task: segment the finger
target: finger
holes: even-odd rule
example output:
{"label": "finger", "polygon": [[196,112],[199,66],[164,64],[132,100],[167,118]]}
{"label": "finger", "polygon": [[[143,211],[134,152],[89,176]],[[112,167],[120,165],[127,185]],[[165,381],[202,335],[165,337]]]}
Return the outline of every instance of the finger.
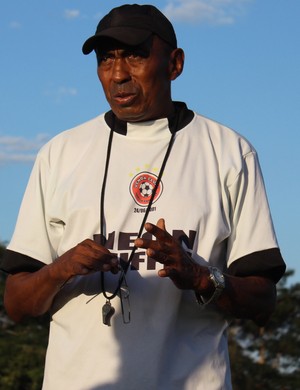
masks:
{"label": "finger", "polygon": [[115,254],[111,253],[107,248],[94,242],[93,240],[88,239],[83,242],[83,246],[87,249],[86,255],[91,257],[96,260],[99,260],[106,263],[111,263],[112,261],[112,266],[114,266],[114,264],[118,264],[118,260]]}
{"label": "finger", "polygon": [[105,272],[110,271],[115,274],[118,273],[119,269],[119,260],[115,257],[111,258],[103,258],[102,256],[102,258],[92,262],[91,269],[94,271],[101,271]]}
{"label": "finger", "polygon": [[168,276],[166,270],[167,269],[162,269],[158,271],[158,275],[159,277],[163,277],[163,278]]}
{"label": "finger", "polygon": [[145,224],[145,230],[150,233],[154,236],[157,238],[155,239],[165,242],[172,242],[172,237],[166,230],[162,229],[166,227],[165,226],[163,219],[161,223],[159,219],[160,226],[164,227],[162,228],[161,228],[157,225],[152,224],[148,222],[148,223]]}
{"label": "finger", "polygon": [[120,271],[121,267],[120,266],[119,259],[115,257],[115,258],[112,259],[111,263],[111,267],[110,271],[114,274],[116,274]]}
{"label": "finger", "polygon": [[171,278],[175,276],[175,274],[177,274],[176,270],[175,270],[172,268],[164,268],[160,270],[159,269],[158,274],[159,276],[164,278],[167,277]]}
{"label": "finger", "polygon": [[159,241],[139,238],[135,240],[134,243],[137,248],[151,249],[155,252],[157,252],[161,250],[162,249],[161,244]]}
{"label": "finger", "polygon": [[110,252],[105,246],[101,245],[90,239],[86,239],[79,244],[78,245],[83,247],[84,248],[89,249],[95,252],[98,252],[105,253],[109,254]]}
{"label": "finger", "polygon": [[147,249],[147,255],[152,258],[164,264],[166,264],[166,257],[172,256],[173,252],[173,248],[168,242],[164,242],[157,240],[152,240],[139,238],[135,240],[135,245],[138,249],[139,248]]}
{"label": "finger", "polygon": [[111,268],[119,268],[119,259],[113,254],[109,254],[111,255],[105,255],[98,259],[98,264],[106,265],[107,266]]}
{"label": "finger", "polygon": [[165,231],[166,231],[165,220],[162,218],[160,218],[157,222],[156,226],[157,226],[161,229]]}
{"label": "finger", "polygon": [[105,263],[101,265],[100,269],[101,271],[106,272],[111,271],[111,265],[106,263]]}
{"label": "finger", "polygon": [[162,264],[167,265],[171,264],[174,262],[167,252],[160,251],[156,251],[151,248],[150,248],[148,249],[147,250],[147,255],[156,261],[157,261]]}

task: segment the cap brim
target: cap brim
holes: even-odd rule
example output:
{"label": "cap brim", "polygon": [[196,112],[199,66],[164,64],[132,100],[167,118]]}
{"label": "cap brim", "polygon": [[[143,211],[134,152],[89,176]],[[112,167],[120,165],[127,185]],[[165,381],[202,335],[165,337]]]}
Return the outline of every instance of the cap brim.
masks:
{"label": "cap brim", "polygon": [[140,44],[150,37],[152,33],[151,31],[147,30],[140,29],[128,27],[114,27],[105,30],[99,33],[97,33],[93,36],[87,39],[83,45],[82,52],[86,55],[91,53],[96,47],[99,48],[104,44],[106,38],[111,38],[116,40],[120,42],[131,46],[135,46]]}

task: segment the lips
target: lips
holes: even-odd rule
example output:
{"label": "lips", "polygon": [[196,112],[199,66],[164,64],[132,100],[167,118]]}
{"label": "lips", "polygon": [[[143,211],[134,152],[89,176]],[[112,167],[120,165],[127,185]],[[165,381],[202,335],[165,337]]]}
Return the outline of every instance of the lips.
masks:
{"label": "lips", "polygon": [[129,83],[115,84],[115,83],[111,85],[110,92],[111,97],[114,102],[119,105],[130,105],[137,95],[137,91],[133,84],[131,82],[127,82]]}
{"label": "lips", "polygon": [[117,104],[120,105],[128,105],[132,103],[136,96],[136,94],[135,93],[127,92],[123,92],[121,93],[117,93],[113,95],[112,96],[113,101]]}

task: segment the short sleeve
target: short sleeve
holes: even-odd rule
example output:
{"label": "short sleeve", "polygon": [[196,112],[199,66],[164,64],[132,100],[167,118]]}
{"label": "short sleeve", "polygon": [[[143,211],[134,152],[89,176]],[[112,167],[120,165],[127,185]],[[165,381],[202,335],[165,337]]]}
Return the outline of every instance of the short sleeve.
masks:
{"label": "short sleeve", "polygon": [[46,217],[46,208],[48,193],[47,182],[49,179],[50,171],[46,156],[40,152],[37,157],[27,185],[26,190],[21,205],[14,233],[7,249],[22,254],[46,264],[51,263],[56,256],[55,250],[52,245],[49,239],[47,218]]}
{"label": "short sleeve", "polygon": [[235,180],[228,188],[230,200],[230,213],[231,233],[228,240],[227,253],[228,267],[236,260],[252,253],[274,248],[278,247],[271,216],[263,179],[258,159],[256,152],[252,150],[243,156],[242,164],[242,168]]}

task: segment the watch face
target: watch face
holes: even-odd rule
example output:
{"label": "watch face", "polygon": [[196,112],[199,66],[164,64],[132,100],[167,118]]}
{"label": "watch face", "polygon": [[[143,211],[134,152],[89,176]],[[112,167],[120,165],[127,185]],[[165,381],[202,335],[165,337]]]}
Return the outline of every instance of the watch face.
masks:
{"label": "watch face", "polygon": [[214,280],[217,288],[218,287],[224,288],[225,286],[225,279],[223,273],[217,268],[213,267],[212,266],[210,270],[211,272],[212,277]]}
{"label": "watch face", "polygon": [[215,268],[215,273],[214,273],[217,280],[220,284],[223,284],[224,282],[224,276],[221,272],[220,270],[216,269]]}

